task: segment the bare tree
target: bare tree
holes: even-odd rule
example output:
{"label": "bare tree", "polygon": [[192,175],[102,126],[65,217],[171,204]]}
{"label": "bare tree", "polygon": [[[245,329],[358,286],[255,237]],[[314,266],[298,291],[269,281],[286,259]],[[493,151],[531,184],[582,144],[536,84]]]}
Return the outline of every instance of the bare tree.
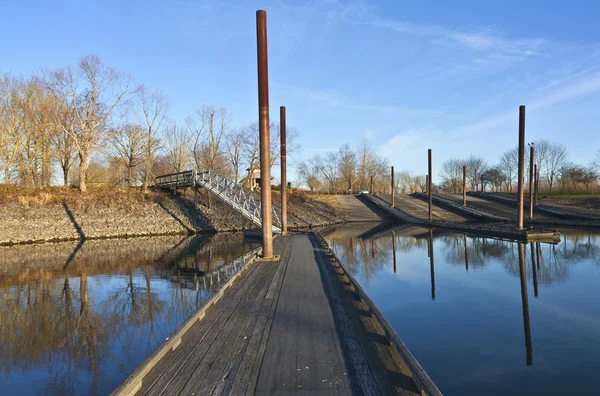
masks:
{"label": "bare tree", "polygon": [[21,149],[22,143],[19,132],[21,119],[18,115],[18,81],[5,76],[0,82],[0,159],[4,172],[4,184],[10,184],[10,171]]}
{"label": "bare tree", "polygon": [[[50,136],[50,140],[54,155],[62,171],[63,179],[63,185],[67,186],[69,182],[69,173],[77,155],[76,147],[72,137],[76,128],[75,117],[73,111],[69,106],[59,103],[55,115],[55,125],[60,126],[56,128]],[[56,97],[56,100],[60,102],[65,99]]]}
{"label": "bare tree", "polygon": [[242,165],[242,157],[244,145],[245,132],[245,128],[241,128],[239,129],[230,131],[226,137],[226,143],[225,145],[227,154],[227,158],[232,169],[233,173],[234,180],[236,183],[239,181],[239,177],[240,169]]}
{"label": "bare tree", "polygon": [[169,107],[169,99],[159,90],[150,91],[142,85],[138,89],[138,100],[143,121],[143,125],[145,130],[143,159],[144,165],[144,176],[142,189],[144,193],[147,191],[150,180],[152,167],[159,149],[160,149],[160,140],[158,137],[158,133]]}
{"label": "bare tree", "polygon": [[488,166],[486,162],[483,158],[471,155],[466,162],[467,168],[467,176],[472,189],[476,190],[479,184],[480,180],[482,174],[487,170]]}
{"label": "bare tree", "polygon": [[549,190],[551,193],[554,183],[555,179],[568,160],[568,154],[567,150],[565,146],[559,143],[552,143],[549,147],[546,155],[545,168],[549,186]]}
{"label": "bare tree", "polygon": [[328,191],[331,195],[332,191],[335,193],[334,188],[336,181],[338,180],[339,174],[338,158],[337,153],[331,152],[326,155],[324,161],[320,164],[321,171],[328,183]]}
{"label": "bare tree", "polygon": [[97,55],[86,55],[79,60],[77,71],[73,72],[70,68],[59,69],[52,74],[54,81],[54,88],[57,95],[68,98],[66,102],[74,112],[76,128],[72,129],[69,125],[61,126],[64,132],[70,134],[77,149],[79,160],[79,188],[82,192],[86,192],[86,172],[90,156],[106,136],[107,125],[116,107],[124,101],[131,92],[129,88],[131,80],[129,75],[118,72],[113,68],[104,64]]}
{"label": "bare tree", "polygon": [[[339,166],[339,170],[341,178],[345,188],[351,193],[353,190],[353,183],[355,182],[356,172],[356,156],[348,144],[343,144],[340,148],[338,152]],[[347,186],[344,184],[347,183]]]}
{"label": "bare tree", "polygon": [[499,166],[503,173],[506,177],[506,183],[508,191],[512,192],[512,186],[517,177],[518,163],[518,148],[514,148],[505,152],[501,158]]}
{"label": "bare tree", "polygon": [[450,159],[445,161],[442,165],[440,174],[443,180],[443,184],[449,187],[453,193],[457,193],[461,191],[462,188],[463,170],[464,161],[459,159]]}
{"label": "bare tree", "polygon": [[227,159],[222,147],[222,142],[228,130],[230,116],[226,108],[215,109],[214,106],[203,106],[198,109],[193,117],[189,117],[186,121],[193,140],[192,150],[195,163],[198,169],[212,169],[221,172],[225,171],[228,163]]}
{"label": "bare tree", "polygon": [[318,155],[306,161],[302,161],[298,164],[297,171],[298,169],[298,174],[303,182],[308,186],[311,191],[313,191],[318,188],[321,184],[321,180],[319,179],[319,175],[321,172],[322,161],[320,156]]}
{"label": "bare tree", "polygon": [[146,150],[146,140],[147,134],[145,128],[137,124],[127,124],[111,132],[110,143],[110,157],[115,160],[126,168],[126,184],[130,187],[134,186],[133,174],[133,170],[139,165],[144,162],[144,158]]}
{"label": "bare tree", "polygon": [[166,160],[174,172],[182,172],[191,166],[191,156],[192,156],[189,137],[187,132],[184,128],[173,125],[166,128],[165,138],[166,144]]}

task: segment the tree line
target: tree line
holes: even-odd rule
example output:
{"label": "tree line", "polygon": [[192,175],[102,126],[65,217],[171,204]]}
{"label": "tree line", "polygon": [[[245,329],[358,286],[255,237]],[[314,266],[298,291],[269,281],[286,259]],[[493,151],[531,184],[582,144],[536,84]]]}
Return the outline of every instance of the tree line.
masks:
{"label": "tree line", "polygon": [[[368,142],[363,141],[354,149],[347,144],[342,145],[337,151],[328,152],[325,156],[319,154],[298,163],[297,171],[301,182],[307,186],[312,191],[318,190],[332,194],[339,194],[356,193],[363,190],[371,191],[371,176],[373,180],[373,191],[380,193],[391,193],[391,168],[388,160],[378,155]],[[412,176],[407,172],[398,172],[395,176],[395,185],[396,189],[403,192],[425,191],[425,176]]]}
{"label": "tree line", "polygon": [[[463,166],[466,166],[467,184],[467,191],[472,190],[502,191],[511,192],[515,189],[518,179],[518,146],[504,152],[499,162],[494,165],[489,165],[483,158],[473,155],[466,159],[454,158],[448,160],[443,163],[440,170],[441,182],[438,187],[447,192],[457,193],[462,192],[463,176]],[[563,144],[546,140],[539,140],[532,143],[534,148],[534,164],[537,168],[538,178],[538,191],[551,193],[559,190],[564,192],[583,191],[590,192],[598,181],[598,169],[600,161],[582,165],[572,162],[567,149]],[[525,179],[529,178],[530,150],[526,148],[525,153],[524,169]],[[600,160],[600,150],[597,157]]]}
{"label": "tree line", "polygon": [[[202,170],[213,169],[238,181],[243,178],[244,170],[258,167],[259,147],[258,123],[254,123],[237,128],[231,126],[231,114],[226,108],[208,105],[203,105],[180,124],[168,119],[170,100],[161,90],[148,88],[134,80],[130,74],[121,72],[106,64],[97,55],[85,55],[73,66],[51,70],[44,70],[28,77],[0,74],[0,179],[6,184],[40,187],[57,184],[58,179],[64,185],[75,185],[84,193],[89,183],[99,183],[142,187],[145,192],[156,175],[182,171],[195,167]],[[271,123],[271,161],[274,165],[279,159],[279,125]],[[299,132],[294,127],[287,127],[287,150],[291,155],[297,148],[295,142]]]}

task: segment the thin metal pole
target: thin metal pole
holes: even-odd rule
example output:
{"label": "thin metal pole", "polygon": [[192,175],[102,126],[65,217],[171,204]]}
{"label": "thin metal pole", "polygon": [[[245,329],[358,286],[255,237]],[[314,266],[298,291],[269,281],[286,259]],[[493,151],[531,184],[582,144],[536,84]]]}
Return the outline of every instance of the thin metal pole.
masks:
{"label": "thin metal pole", "polygon": [[523,229],[523,220],[524,215],[523,211],[524,201],[524,188],[523,184],[524,172],[524,157],[525,135],[525,106],[521,105],[519,108],[519,134],[518,157],[518,229]]}
{"label": "thin metal pole", "polygon": [[533,200],[534,192],[534,185],[533,181],[534,177],[534,146],[532,143],[530,146],[530,155],[529,174],[529,178],[528,183],[529,181],[529,220],[533,219],[534,215],[534,204]]}
{"label": "thin metal pole", "polygon": [[371,174],[370,179],[370,193],[373,194],[374,194],[374,178]]}
{"label": "thin metal pole", "polygon": [[429,217],[429,221],[432,221],[432,150],[428,148],[428,197]]}
{"label": "thin metal pole", "polygon": [[481,192],[485,192],[484,183],[484,177],[485,176],[481,175]]}
{"label": "thin metal pole", "polygon": [[466,192],[466,165],[463,165],[463,206],[467,207]]}
{"label": "thin metal pole", "polygon": [[257,33],[258,86],[259,112],[260,148],[261,188],[262,235],[263,239],[263,257],[268,258],[273,257],[272,214],[272,208],[270,162],[269,106],[268,73],[267,32],[266,11],[262,10],[256,11]]}
{"label": "thin metal pole", "polygon": [[395,207],[395,193],[394,174],[394,166],[391,166],[391,199],[392,203],[391,206],[394,207]]}
{"label": "thin metal pole", "polygon": [[287,233],[287,186],[286,163],[286,110],[285,106],[280,106],[280,140],[281,162],[281,191],[282,231],[284,235]]}
{"label": "thin metal pole", "polygon": [[522,303],[522,308],[524,324],[524,329],[526,349],[526,361],[528,366],[533,364],[532,354],[532,347],[530,323],[526,277],[526,271],[525,246],[522,242],[518,244],[520,274],[520,280]]}

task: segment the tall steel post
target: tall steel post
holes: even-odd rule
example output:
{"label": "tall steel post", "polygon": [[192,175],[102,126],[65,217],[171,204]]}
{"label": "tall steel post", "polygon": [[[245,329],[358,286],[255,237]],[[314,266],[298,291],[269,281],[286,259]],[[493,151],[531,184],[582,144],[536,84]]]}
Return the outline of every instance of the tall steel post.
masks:
{"label": "tall steel post", "polygon": [[466,165],[463,165],[463,206],[467,207],[466,194]]}
{"label": "tall steel post", "polygon": [[529,185],[529,220],[533,219],[534,215],[534,203],[533,199],[534,195],[534,185],[533,181],[534,177],[534,145],[533,142],[530,146],[530,152],[529,175],[529,181],[528,179]]}
{"label": "tall steel post", "polygon": [[281,218],[282,226],[282,233],[285,235],[287,232],[287,186],[286,163],[286,110],[285,106],[280,106],[280,140],[281,162],[281,202],[282,220]]}
{"label": "tall steel post", "polygon": [[370,193],[373,194],[374,194],[374,178],[371,174],[370,179]]}
{"label": "tall steel post", "polygon": [[523,229],[523,220],[524,215],[523,211],[524,201],[524,157],[525,135],[525,106],[521,105],[519,108],[519,134],[518,157],[518,229]]}
{"label": "tall steel post", "polygon": [[432,221],[432,150],[428,148],[428,188],[427,186],[428,192],[428,196],[429,216],[429,221]]}
{"label": "tall steel post", "polygon": [[272,214],[272,208],[270,162],[269,102],[268,79],[267,29],[266,16],[266,11],[262,10],[256,11],[258,75],[259,124],[260,138],[260,158],[261,180],[261,200],[263,257],[268,258],[273,257]]}
{"label": "tall steel post", "polygon": [[484,183],[484,177],[482,173],[481,178],[481,192],[485,192]]}
{"label": "tall steel post", "polygon": [[391,166],[391,206],[394,207],[395,207],[395,192],[394,173],[394,166]]}

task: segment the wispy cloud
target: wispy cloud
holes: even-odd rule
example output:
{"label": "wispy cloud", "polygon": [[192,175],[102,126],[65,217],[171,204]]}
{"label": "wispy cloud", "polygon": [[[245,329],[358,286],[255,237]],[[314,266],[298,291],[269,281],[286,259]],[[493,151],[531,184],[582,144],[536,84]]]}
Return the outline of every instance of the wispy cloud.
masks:
{"label": "wispy cloud", "polygon": [[288,95],[296,100],[313,104],[321,105],[353,112],[366,112],[391,115],[407,115],[436,116],[440,116],[440,111],[431,109],[422,109],[391,105],[357,102],[342,94],[332,90],[301,87],[275,82],[271,82],[272,86],[276,89],[284,91]]}

